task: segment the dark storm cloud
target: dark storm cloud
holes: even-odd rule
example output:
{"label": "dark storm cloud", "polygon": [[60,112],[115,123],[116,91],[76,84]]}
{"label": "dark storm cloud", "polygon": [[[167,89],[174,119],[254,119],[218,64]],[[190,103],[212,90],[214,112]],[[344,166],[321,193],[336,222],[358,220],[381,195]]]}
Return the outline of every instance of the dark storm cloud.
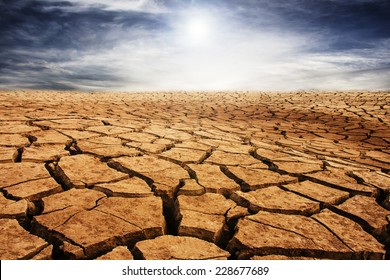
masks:
{"label": "dark storm cloud", "polygon": [[[233,0],[231,1],[217,1],[222,5],[233,11],[238,19],[258,28],[277,28],[297,32],[314,33],[323,35],[325,41],[332,41],[328,47],[328,50],[372,47],[376,40],[385,39],[390,39],[390,1],[376,0],[358,1],[360,0],[297,0],[281,1],[253,0],[245,1]],[[277,19],[277,26],[273,25]]]}
{"label": "dark storm cloud", "polygon": [[[82,8],[73,3],[64,1],[60,2],[31,1],[23,0],[16,1],[6,0],[0,3],[0,60],[0,73],[3,77],[0,81],[6,85],[9,79],[9,84],[27,84],[30,88],[35,82],[37,87],[50,88],[53,84],[54,88],[75,89],[78,83],[83,84],[86,80],[99,82],[104,81],[111,83],[118,81],[109,66],[103,67],[97,67],[85,65],[73,66],[68,69],[55,67],[56,63],[72,61],[83,55],[85,51],[93,50],[97,52],[112,48],[126,35],[128,41],[133,34],[134,38],[140,35],[131,30],[156,30],[164,27],[159,16],[137,11],[116,11],[104,10],[94,6]],[[74,86],[63,85],[55,80],[63,80],[67,83],[74,84]]]}
{"label": "dark storm cloud", "polygon": [[102,10],[96,7],[92,7],[80,10],[71,8],[78,8],[70,2],[57,2],[31,1],[24,0],[14,1],[6,0],[4,4],[0,7],[3,11],[0,21],[0,33],[2,40],[0,45],[7,47],[22,47],[28,46],[34,48],[76,48],[103,47],[110,44],[109,36],[111,31],[118,29],[125,31],[128,28],[135,26],[139,28],[156,29],[164,27],[158,17],[146,13],[127,11],[110,11]]}
{"label": "dark storm cloud", "polygon": [[[390,73],[390,2],[378,0],[316,0],[295,0],[285,1],[247,0],[215,1],[195,0],[182,1],[168,0],[162,1],[154,0],[78,0],[59,1],[51,0],[0,0],[0,87],[21,87],[67,89],[250,89],[361,88],[390,88],[388,77]],[[201,44],[194,43],[186,28],[190,19],[204,15],[212,31],[208,42]]]}
{"label": "dark storm cloud", "polygon": [[327,1],[322,0],[318,1],[298,1],[299,6],[305,9],[291,9],[287,6],[282,9],[285,21],[300,30],[310,32],[320,32],[324,37],[325,42],[327,36],[330,43],[327,50],[335,50],[374,47],[376,40],[387,39],[390,37],[390,1],[371,1],[367,2],[351,1]]}

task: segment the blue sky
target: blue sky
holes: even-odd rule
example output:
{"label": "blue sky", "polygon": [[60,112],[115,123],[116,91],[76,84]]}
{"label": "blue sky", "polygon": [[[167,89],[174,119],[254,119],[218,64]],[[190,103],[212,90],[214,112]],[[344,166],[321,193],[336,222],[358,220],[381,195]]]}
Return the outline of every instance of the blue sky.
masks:
{"label": "blue sky", "polygon": [[245,0],[215,1],[177,0],[70,0],[66,1],[50,0],[0,0],[0,88],[29,88],[52,89],[147,91],[162,90],[337,90],[390,89],[390,0],[295,0],[285,1]]}

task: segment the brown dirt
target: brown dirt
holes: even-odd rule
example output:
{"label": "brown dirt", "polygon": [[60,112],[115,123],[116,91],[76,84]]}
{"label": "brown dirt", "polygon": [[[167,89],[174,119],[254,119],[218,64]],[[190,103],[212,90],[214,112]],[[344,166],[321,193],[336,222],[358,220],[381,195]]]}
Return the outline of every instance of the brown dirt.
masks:
{"label": "brown dirt", "polygon": [[390,255],[390,94],[385,92],[320,92],[270,93],[237,92],[233,93],[95,93],[32,91],[0,91],[0,259],[389,259]]}

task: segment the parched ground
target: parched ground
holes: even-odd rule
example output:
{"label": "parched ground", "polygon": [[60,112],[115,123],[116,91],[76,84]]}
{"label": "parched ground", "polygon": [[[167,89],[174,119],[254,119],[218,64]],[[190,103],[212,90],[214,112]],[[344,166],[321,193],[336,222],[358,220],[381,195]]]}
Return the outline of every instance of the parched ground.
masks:
{"label": "parched ground", "polygon": [[382,92],[278,93],[93,93],[30,91],[0,91],[0,259],[385,259],[390,257],[390,129],[390,94]]}

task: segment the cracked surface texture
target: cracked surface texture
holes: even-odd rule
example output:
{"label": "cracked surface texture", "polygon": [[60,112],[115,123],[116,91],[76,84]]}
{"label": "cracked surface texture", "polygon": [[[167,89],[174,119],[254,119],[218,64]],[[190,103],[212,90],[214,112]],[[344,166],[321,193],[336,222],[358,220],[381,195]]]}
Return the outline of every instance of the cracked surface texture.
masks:
{"label": "cracked surface texture", "polygon": [[0,91],[0,259],[99,259],[104,260],[131,259],[293,259],[390,259],[390,254],[390,94],[385,92],[312,92],[278,93],[245,92],[173,93],[92,93],[41,91]]}

